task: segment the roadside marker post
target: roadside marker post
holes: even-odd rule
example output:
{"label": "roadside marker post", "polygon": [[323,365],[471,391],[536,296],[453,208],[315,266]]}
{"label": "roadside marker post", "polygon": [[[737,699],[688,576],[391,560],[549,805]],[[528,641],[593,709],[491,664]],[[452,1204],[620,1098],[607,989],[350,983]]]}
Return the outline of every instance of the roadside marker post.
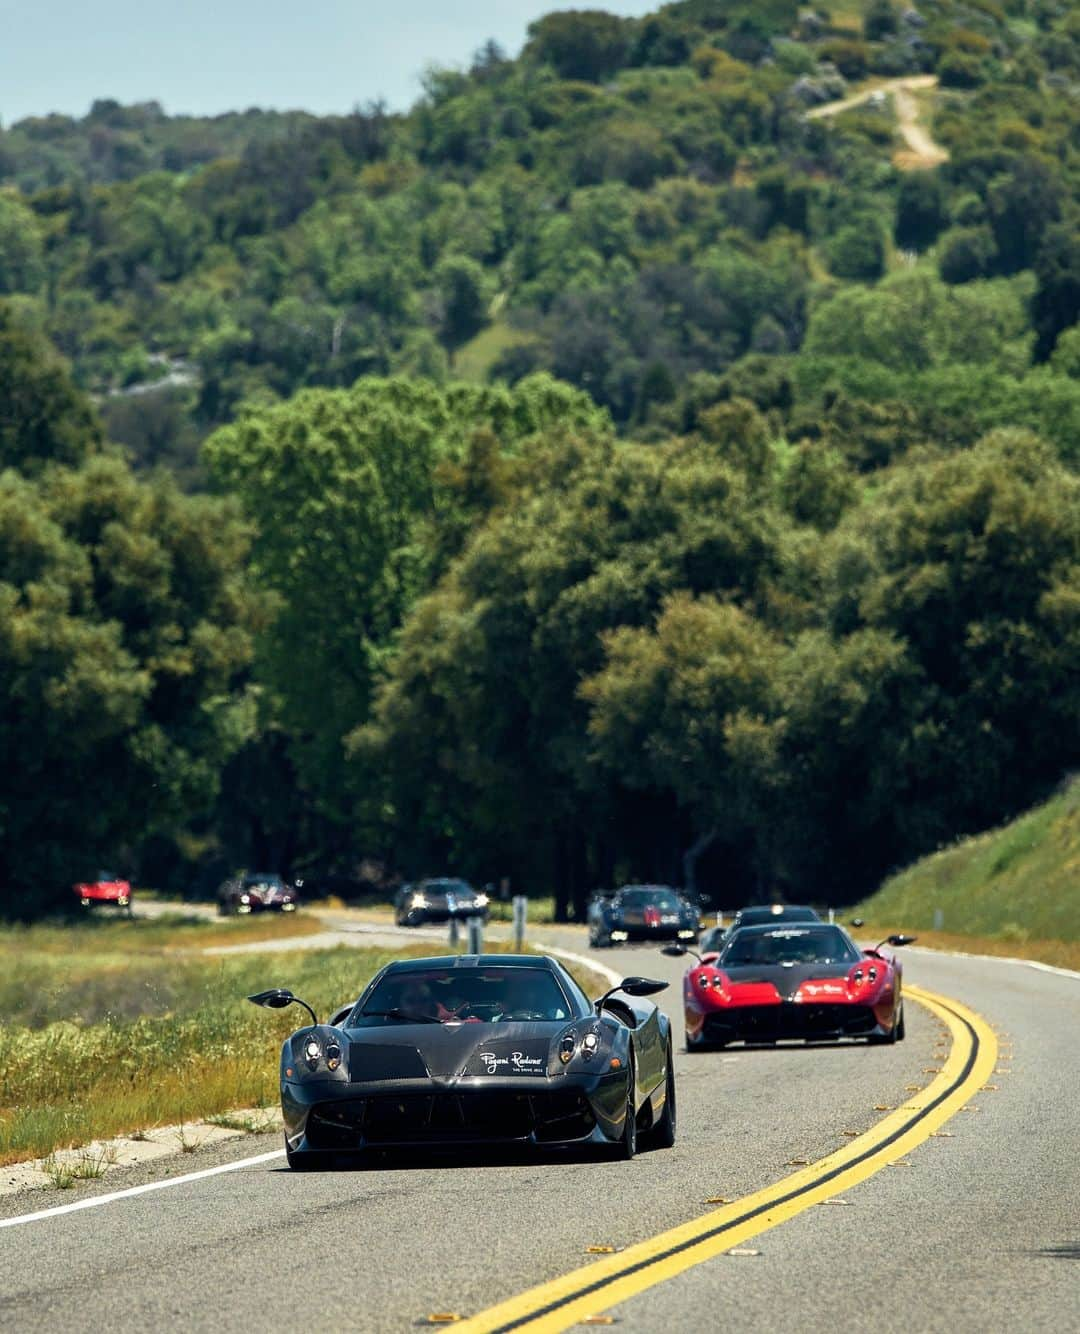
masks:
{"label": "roadside marker post", "polygon": [[512,920],[514,952],[520,953],[523,949],[527,916],[528,898],[524,895],[515,895],[512,900]]}
{"label": "roadside marker post", "polygon": [[468,954],[482,954],[482,920],[478,917],[474,916],[467,919],[467,930]]}
{"label": "roadside marker post", "polygon": [[449,948],[456,949],[459,944],[459,925],[456,918],[452,917],[449,920]]}

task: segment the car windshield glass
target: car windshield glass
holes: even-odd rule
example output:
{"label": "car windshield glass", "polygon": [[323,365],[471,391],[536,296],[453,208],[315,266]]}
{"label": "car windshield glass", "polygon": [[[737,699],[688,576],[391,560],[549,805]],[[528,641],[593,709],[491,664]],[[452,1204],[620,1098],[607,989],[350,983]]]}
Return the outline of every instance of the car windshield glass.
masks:
{"label": "car windshield glass", "polygon": [[279,876],[275,874],[268,874],[254,873],[244,877],[244,887],[263,886],[278,888],[282,886],[282,882]]}
{"label": "car windshield glass", "polygon": [[664,912],[673,912],[678,911],[678,902],[676,897],[671,891],[638,889],[622,891],[619,895],[619,905],[625,908],[640,909],[647,907],[652,907]]}
{"label": "car windshield glass", "polygon": [[785,906],[778,910],[771,907],[761,907],[741,910],[737,915],[736,921],[739,926],[769,925],[773,922],[810,922],[818,920],[816,912],[811,908]]}
{"label": "car windshield glass", "polygon": [[525,967],[490,967],[471,969],[393,969],[383,976],[350,1018],[352,1025],[368,1020],[393,1022],[400,1017],[415,1016],[417,1021],[498,1023],[519,1020],[559,1020],[571,1017],[570,1004],[554,974],[545,969]]}
{"label": "car windshield glass", "polygon": [[96,882],[101,883],[110,883],[117,882],[121,877],[113,871],[109,870],[99,870],[96,874]]}
{"label": "car windshield glass", "polygon": [[779,928],[766,931],[741,931],[736,933],[722,952],[718,961],[719,966],[737,967],[758,965],[836,963],[858,962],[861,955],[838,927],[824,925],[819,927]]}
{"label": "car windshield glass", "polygon": [[421,892],[428,893],[440,894],[453,893],[459,895],[472,894],[472,889],[466,882],[458,880],[430,880],[418,887]]}

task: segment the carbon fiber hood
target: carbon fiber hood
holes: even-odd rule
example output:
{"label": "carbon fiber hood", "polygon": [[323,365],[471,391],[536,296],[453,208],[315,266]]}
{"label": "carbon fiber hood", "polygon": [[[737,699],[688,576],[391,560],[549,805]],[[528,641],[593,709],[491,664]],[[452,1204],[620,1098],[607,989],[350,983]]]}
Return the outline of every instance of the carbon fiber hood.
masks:
{"label": "carbon fiber hood", "polygon": [[569,1019],[545,1022],[432,1024],[397,1024],[348,1030],[350,1083],[429,1076],[438,1079],[489,1075],[531,1077],[546,1076],[552,1041],[573,1021]]}
{"label": "carbon fiber hood", "polygon": [[828,963],[776,965],[751,965],[721,968],[733,984],[760,982],[772,983],[782,998],[787,999],[795,995],[802,983],[811,980],[845,979],[853,963],[826,964]]}

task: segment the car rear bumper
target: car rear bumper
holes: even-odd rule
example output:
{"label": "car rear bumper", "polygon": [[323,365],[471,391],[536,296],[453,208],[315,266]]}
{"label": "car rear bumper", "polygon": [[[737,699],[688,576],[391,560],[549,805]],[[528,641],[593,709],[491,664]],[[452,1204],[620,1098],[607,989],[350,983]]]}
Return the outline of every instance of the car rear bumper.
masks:
{"label": "car rear bumper", "polygon": [[656,926],[634,925],[612,926],[607,933],[614,942],[638,943],[649,941],[684,941],[696,939],[698,932],[689,927],[675,924],[664,924]]}
{"label": "car rear bumper", "polygon": [[460,921],[475,918],[487,921],[488,911],[487,907],[473,907],[448,909],[444,907],[430,907],[421,909],[410,909],[402,915],[402,924],[412,926],[428,924],[445,924],[452,920]]}

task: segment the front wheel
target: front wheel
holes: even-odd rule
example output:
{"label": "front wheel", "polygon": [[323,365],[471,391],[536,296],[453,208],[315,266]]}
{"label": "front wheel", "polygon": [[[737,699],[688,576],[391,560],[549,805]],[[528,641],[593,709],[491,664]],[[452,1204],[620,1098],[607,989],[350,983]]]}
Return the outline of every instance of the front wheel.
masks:
{"label": "front wheel", "polygon": [[285,1148],[286,1157],[289,1168],[294,1171],[314,1171],[325,1170],[332,1166],[332,1158],[329,1154],[314,1152],[294,1152],[289,1146],[286,1139]]}
{"label": "front wheel", "polygon": [[672,1047],[669,1039],[666,1056],[667,1070],[664,1109],[660,1119],[646,1134],[645,1142],[648,1148],[664,1149],[673,1147],[676,1137],[677,1109]]}
{"label": "front wheel", "polygon": [[623,1132],[620,1138],[613,1147],[615,1159],[627,1161],[635,1157],[637,1150],[637,1133],[635,1095],[635,1069],[633,1059],[628,1063],[626,1105]]}

